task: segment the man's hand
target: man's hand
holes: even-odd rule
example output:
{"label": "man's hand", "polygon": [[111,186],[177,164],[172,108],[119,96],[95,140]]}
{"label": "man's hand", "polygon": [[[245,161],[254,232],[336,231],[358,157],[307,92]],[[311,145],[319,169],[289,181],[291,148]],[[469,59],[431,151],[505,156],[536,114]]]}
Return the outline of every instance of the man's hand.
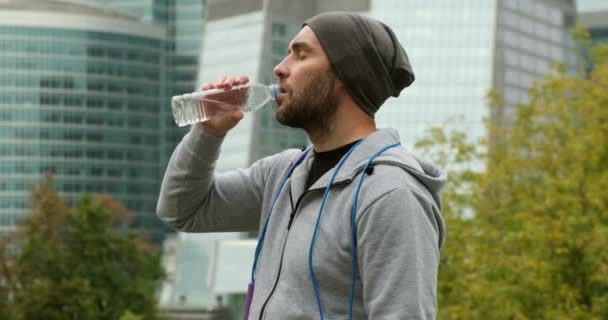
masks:
{"label": "man's hand", "polygon": [[[229,130],[230,130],[244,118],[243,112],[236,110],[229,112],[219,112],[205,121],[197,124],[205,133],[218,137],[225,136]],[[245,84],[249,82],[249,78],[246,76],[233,77],[225,76],[213,83],[205,84],[202,88],[202,90],[217,89],[222,89],[226,90],[236,86]]]}

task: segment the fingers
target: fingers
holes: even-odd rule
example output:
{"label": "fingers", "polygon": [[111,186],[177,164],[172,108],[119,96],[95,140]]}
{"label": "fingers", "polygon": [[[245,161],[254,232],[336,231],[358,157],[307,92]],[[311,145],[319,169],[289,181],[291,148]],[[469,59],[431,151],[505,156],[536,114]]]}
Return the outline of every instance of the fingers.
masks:
{"label": "fingers", "polygon": [[231,115],[233,122],[234,120],[235,125],[241,120],[244,118],[244,113],[241,111],[236,111],[231,114]]}
{"label": "fingers", "polygon": [[249,82],[249,78],[246,76],[240,76],[236,77],[232,76],[228,76],[228,77],[224,76],[218,81],[217,88],[226,89],[230,89],[231,87],[241,85],[246,83]]}
{"label": "fingers", "polygon": [[197,124],[202,130],[208,134],[218,137],[222,137],[226,135],[228,131],[234,127],[242,120],[244,116],[243,112],[239,111],[234,111],[234,112],[200,123]]}
{"label": "fingers", "polygon": [[249,82],[248,76],[243,75],[241,76],[223,76],[219,78],[216,82],[210,83],[205,84],[202,88],[202,90],[217,89],[230,89],[231,87],[245,84]]}

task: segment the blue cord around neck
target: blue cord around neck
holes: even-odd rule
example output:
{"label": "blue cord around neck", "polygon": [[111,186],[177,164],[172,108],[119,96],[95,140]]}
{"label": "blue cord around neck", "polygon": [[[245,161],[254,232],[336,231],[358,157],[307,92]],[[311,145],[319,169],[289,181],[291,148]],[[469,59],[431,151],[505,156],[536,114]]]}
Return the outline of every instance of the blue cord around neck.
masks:
{"label": "blue cord around neck", "polygon": [[364,179],[366,175],[365,173],[375,159],[384,152],[389,149],[399,146],[400,142],[398,142],[386,146],[370,157],[363,170],[356,188],[355,195],[351,212],[351,231],[352,235],[351,254],[352,259],[351,272],[351,286],[349,302],[349,319],[352,319],[355,287],[356,281],[356,274],[358,261],[357,256],[357,236],[356,215],[357,213],[359,196]]}
{"label": "blue cord around neck", "polygon": [[[352,152],[365,140],[361,140],[351,147],[347,153],[340,160],[335,169],[325,190],[314,228],[309,250],[309,271],[314,292],[319,312],[320,320],[324,320],[324,314],[317,283],[313,267],[313,257],[314,245],[316,240],[318,229],[329,192],[338,173]],[[357,257],[357,251],[356,246],[357,242],[356,231],[356,215],[358,204],[358,200],[362,184],[365,176],[364,171],[371,165],[373,160],[388,149],[398,146],[401,143],[393,143],[383,148],[370,157],[365,166],[361,174],[359,182],[356,188],[355,196],[351,214],[352,246],[351,244],[352,265],[351,270],[352,278],[349,303],[349,319],[352,319],[355,283],[356,283]],[[312,148],[310,146],[290,167],[285,177],[282,181],[275,195],[265,221],[264,226],[256,247],[251,277],[251,281],[255,282],[255,274],[258,260],[264,241],[273,209],[287,180],[289,179],[297,166],[302,163]]]}
{"label": "blue cord around neck", "polygon": [[309,271],[314,292],[317,304],[319,311],[320,319],[323,320],[324,318],[323,314],[323,309],[320,298],[317,283],[314,272],[313,265],[313,252],[319,225],[327,198],[332,185],[338,173],[346,160],[352,153],[364,140],[361,140],[354,145],[350,149],[341,159],[337,165],[325,190],[321,203],[314,229],[312,239],[310,244],[309,253]]}
{"label": "blue cord around neck", "polygon": [[254,261],[252,269],[251,277],[251,281],[254,282],[255,278],[255,274],[260,253],[263,246],[264,241],[273,209],[287,180],[290,178],[293,172],[298,165],[302,163],[312,148],[313,147],[308,147],[302,154],[291,166],[288,171],[286,176],[285,176],[276,192],[272,203],[267,215],[266,219],[255,250]]}

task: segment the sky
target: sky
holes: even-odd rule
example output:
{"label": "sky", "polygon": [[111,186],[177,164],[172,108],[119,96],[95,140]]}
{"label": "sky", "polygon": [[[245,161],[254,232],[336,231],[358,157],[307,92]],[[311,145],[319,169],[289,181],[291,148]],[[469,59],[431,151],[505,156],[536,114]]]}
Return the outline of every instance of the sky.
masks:
{"label": "sky", "polygon": [[608,10],[608,0],[577,0],[577,10],[580,12],[586,12],[600,10]]}

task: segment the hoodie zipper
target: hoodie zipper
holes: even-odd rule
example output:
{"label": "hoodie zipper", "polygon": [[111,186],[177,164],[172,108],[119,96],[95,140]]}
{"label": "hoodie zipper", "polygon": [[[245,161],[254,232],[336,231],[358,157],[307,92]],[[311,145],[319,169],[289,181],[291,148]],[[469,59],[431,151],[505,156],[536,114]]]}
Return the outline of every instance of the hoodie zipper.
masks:
{"label": "hoodie zipper", "polygon": [[[297,211],[298,208],[301,202],[301,201],[306,194],[311,191],[322,190],[326,188],[327,187],[322,187],[320,188],[310,189],[306,191],[299,197],[294,209],[292,205],[292,212],[290,215],[289,224],[288,222],[287,230],[290,230],[291,227],[295,218]],[[332,188],[337,186],[350,184],[352,181],[352,179],[346,179],[333,184],[332,183]],[[292,200],[291,197],[291,193],[290,196],[290,200]]]}
{"label": "hoodie zipper", "polygon": [[[305,195],[309,194],[310,192],[319,190],[323,190],[326,188],[325,187],[312,189],[307,190],[301,194],[296,203],[295,209],[292,204],[292,210],[287,228],[287,232],[283,242],[280,261],[279,264],[279,269],[272,289],[262,306],[260,313],[259,320],[262,320],[264,315],[265,310],[269,302],[273,296],[275,292],[279,282],[282,270],[283,260],[290,229],[293,224],[298,209],[301,202]],[[352,182],[352,179],[348,179],[332,184],[331,188],[332,187],[349,184]],[[293,203],[291,196],[291,190],[290,193],[290,199],[293,205]]]}

